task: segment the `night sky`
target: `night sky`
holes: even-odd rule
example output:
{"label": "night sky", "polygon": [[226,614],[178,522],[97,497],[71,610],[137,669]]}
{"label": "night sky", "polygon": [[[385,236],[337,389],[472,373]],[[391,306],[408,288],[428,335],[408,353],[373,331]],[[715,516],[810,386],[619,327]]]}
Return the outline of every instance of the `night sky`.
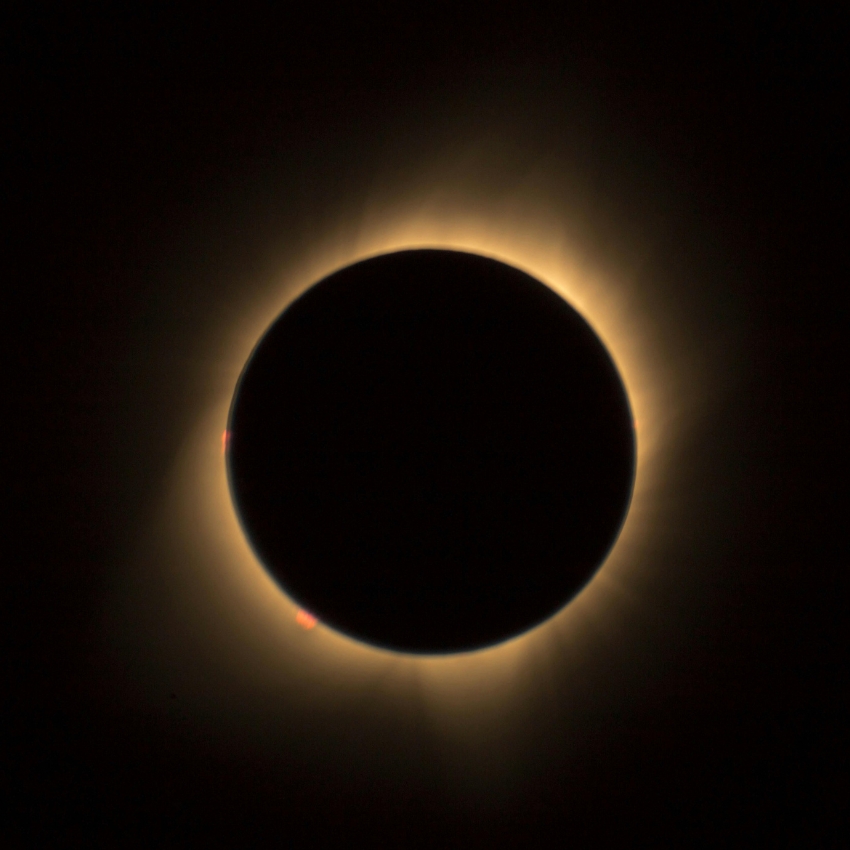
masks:
{"label": "night sky", "polygon": [[[757,14],[565,11],[560,4],[472,10],[434,4],[383,11],[306,9],[253,18],[246,13],[20,9],[4,24],[5,556],[4,841],[10,846],[206,846],[557,847],[702,846],[840,847],[846,845],[846,477],[841,469],[848,407],[843,371],[846,316],[846,85],[839,72],[847,35],[827,16],[787,5]],[[228,591],[228,555],[209,531],[187,471],[198,424],[244,364],[232,352],[249,350],[283,305],[283,284],[347,264],[398,223],[430,227],[532,259],[560,241],[579,278],[596,281],[585,318],[607,326],[645,391],[648,493],[639,504],[639,541],[618,562],[604,604],[588,605],[501,690],[473,662],[450,709],[403,667],[357,667],[322,659],[322,627],[304,631],[287,619],[279,652],[266,623],[277,609]]]}

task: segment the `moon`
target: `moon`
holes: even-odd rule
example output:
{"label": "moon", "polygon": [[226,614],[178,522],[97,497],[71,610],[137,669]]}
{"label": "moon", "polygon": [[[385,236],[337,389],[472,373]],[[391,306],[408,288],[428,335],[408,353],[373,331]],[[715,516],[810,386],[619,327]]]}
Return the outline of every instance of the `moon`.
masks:
{"label": "moon", "polygon": [[285,594],[322,623],[360,642],[405,653],[436,655],[470,651],[497,644],[528,631],[558,613],[593,577],[617,538],[630,505],[636,466],[634,419],[624,384],[608,351],[588,323],[565,299],[529,274],[495,259],[457,250],[416,249],[386,253],[339,269],[311,286],[275,319],[247,359],[231,403],[226,447],[229,488],[240,523],[261,564]]}

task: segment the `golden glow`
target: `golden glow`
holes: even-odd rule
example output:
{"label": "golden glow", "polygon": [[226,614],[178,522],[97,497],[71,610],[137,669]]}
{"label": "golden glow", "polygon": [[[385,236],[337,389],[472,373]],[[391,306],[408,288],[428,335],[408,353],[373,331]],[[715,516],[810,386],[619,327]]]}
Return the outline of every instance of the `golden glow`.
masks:
{"label": "golden glow", "polygon": [[[163,652],[192,658],[186,669],[205,665],[229,684],[218,689],[217,706],[227,699],[221,693],[263,693],[267,702],[332,705],[353,704],[367,691],[374,705],[427,706],[435,728],[459,746],[501,738],[518,725],[516,714],[531,694],[541,694],[552,668],[572,670],[577,686],[591,678],[594,661],[626,631],[640,602],[635,576],[652,569],[652,553],[669,503],[674,500],[672,450],[687,433],[698,407],[684,388],[698,385],[686,348],[637,285],[635,269],[600,267],[567,238],[569,211],[550,203],[539,188],[499,196],[438,176],[427,193],[413,187],[353,210],[341,208],[340,227],[329,226],[307,244],[284,252],[287,258],[269,279],[247,285],[242,314],[223,317],[198,374],[198,384],[209,387],[207,399],[178,458],[157,531],[167,588],[156,592],[180,612],[180,633]],[[522,269],[560,294],[585,317],[611,353],[626,387],[638,432],[636,481],[630,510],[617,542],[597,575],[570,604],[541,626],[495,647],[447,656],[414,656],[379,649],[354,641],[313,620],[305,631],[306,615],[281,591],[254,557],[236,518],[228,489],[223,452],[229,406],[241,370],[262,333],[295,297],[330,273],[365,257],[408,248],[440,248],[474,252]]]}

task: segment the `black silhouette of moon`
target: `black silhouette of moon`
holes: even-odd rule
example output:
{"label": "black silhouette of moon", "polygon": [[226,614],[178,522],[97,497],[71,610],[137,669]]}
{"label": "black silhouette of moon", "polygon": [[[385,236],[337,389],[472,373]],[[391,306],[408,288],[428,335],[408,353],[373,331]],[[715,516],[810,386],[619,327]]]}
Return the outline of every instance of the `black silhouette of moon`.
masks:
{"label": "black silhouette of moon", "polygon": [[557,613],[592,578],[614,543],[627,513],[635,474],[635,433],[627,394],[611,357],[589,325],[563,298],[526,273],[490,258],[448,250],[408,250],[378,256],[343,268],[313,285],[282,312],[257,344],[240,377],[229,414],[227,462],[231,494],[244,532],[265,569],[294,601],[329,626],[368,644],[410,653],[449,653],[486,647],[522,633]]}

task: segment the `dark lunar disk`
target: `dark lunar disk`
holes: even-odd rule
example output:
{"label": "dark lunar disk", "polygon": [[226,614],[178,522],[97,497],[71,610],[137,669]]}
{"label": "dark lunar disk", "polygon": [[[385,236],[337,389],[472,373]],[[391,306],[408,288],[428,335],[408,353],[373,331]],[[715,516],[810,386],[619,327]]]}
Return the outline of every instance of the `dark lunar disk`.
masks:
{"label": "dark lunar disk", "polygon": [[476,255],[442,250],[412,250],[383,255],[342,269],[311,287],[281,314],[258,343],[241,376],[230,412],[228,462],[231,490],[242,525],[259,559],[288,595],[326,624],[370,644],[415,653],[447,653],[492,645],[535,626],[562,608],[592,577],[613,544],[627,512],[634,477],[635,446],[632,416],[622,382],[606,349],[582,317],[548,287],[515,268]]}

